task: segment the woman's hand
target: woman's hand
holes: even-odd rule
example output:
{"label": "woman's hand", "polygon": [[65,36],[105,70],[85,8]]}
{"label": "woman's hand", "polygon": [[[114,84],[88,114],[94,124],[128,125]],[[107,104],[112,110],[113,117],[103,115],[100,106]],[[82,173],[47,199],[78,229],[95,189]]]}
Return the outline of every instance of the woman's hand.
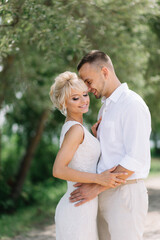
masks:
{"label": "woman's hand", "polygon": [[100,118],[91,128],[92,132],[95,137],[97,137],[97,131],[100,123],[102,119],[102,117],[100,117]]}
{"label": "woman's hand", "polygon": [[126,181],[122,179],[120,179],[117,177],[124,176],[128,175],[129,174],[125,172],[117,173],[112,173],[115,169],[117,167],[114,167],[110,169],[101,173],[102,174],[98,174],[97,181],[97,183],[106,187],[110,188],[114,188],[124,183],[126,183]]}

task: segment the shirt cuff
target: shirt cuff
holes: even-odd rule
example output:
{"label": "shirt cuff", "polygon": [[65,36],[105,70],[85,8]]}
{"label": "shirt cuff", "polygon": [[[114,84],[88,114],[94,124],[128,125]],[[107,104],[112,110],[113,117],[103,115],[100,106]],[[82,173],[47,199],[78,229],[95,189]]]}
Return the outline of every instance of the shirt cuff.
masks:
{"label": "shirt cuff", "polygon": [[127,155],[126,154],[124,158],[123,158],[119,164],[120,165],[125,168],[131,171],[138,172],[136,171],[140,171],[141,168],[142,170],[142,164],[134,158],[131,157]]}

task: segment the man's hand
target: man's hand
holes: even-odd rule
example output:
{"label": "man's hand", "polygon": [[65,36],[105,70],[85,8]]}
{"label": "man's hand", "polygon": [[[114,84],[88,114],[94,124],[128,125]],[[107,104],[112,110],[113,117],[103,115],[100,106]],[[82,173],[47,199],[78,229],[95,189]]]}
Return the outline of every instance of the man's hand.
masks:
{"label": "man's hand", "polygon": [[91,183],[92,184],[84,183],[77,183],[73,186],[78,187],[78,188],[71,193],[70,198],[69,198],[72,203],[79,201],[81,201],[74,205],[77,206],[79,206],[95,198],[100,193],[104,191],[109,188],[97,184]]}
{"label": "man's hand", "polygon": [[124,180],[131,176],[134,172],[129,170],[125,168],[120,165],[119,165],[111,172],[116,173],[124,173],[124,172],[128,174],[126,175],[127,174],[119,176],[117,177],[120,179],[124,179]]}
{"label": "man's hand", "polygon": [[91,128],[92,132],[95,137],[97,137],[97,131],[100,123],[102,119],[102,117],[100,117],[100,118]]}
{"label": "man's hand", "polygon": [[80,201],[74,205],[76,206],[79,206],[95,198],[99,194],[104,191],[110,188],[114,188],[117,187],[126,181],[117,177],[123,176],[121,177],[128,175],[128,173],[124,172],[113,173],[113,171],[117,168],[115,167],[112,168],[98,175],[99,177],[103,179],[103,177],[105,182],[106,180],[106,184],[104,185],[102,185],[94,183],[77,183],[73,186],[78,188],[72,192],[69,199],[70,199],[70,202],[74,202]]}

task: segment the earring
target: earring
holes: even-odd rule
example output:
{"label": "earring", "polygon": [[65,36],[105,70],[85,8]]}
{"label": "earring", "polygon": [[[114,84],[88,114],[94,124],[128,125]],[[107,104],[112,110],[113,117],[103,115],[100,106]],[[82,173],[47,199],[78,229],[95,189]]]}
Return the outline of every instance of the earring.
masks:
{"label": "earring", "polygon": [[67,111],[65,107],[64,112],[65,117],[67,115]]}
{"label": "earring", "polygon": [[62,110],[63,111],[61,111],[64,116],[68,115],[67,114],[67,110],[64,106]]}

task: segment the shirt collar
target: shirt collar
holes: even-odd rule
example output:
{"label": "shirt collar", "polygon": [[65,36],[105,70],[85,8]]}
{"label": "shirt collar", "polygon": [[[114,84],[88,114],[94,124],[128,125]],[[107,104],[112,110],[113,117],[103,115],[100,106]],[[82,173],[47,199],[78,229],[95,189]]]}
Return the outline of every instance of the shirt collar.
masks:
{"label": "shirt collar", "polygon": [[116,103],[122,94],[124,92],[128,90],[128,87],[127,83],[122,83],[119,87],[115,89],[113,93],[107,98],[106,97],[102,97],[101,101],[102,103],[107,102],[108,102],[112,101]]}

